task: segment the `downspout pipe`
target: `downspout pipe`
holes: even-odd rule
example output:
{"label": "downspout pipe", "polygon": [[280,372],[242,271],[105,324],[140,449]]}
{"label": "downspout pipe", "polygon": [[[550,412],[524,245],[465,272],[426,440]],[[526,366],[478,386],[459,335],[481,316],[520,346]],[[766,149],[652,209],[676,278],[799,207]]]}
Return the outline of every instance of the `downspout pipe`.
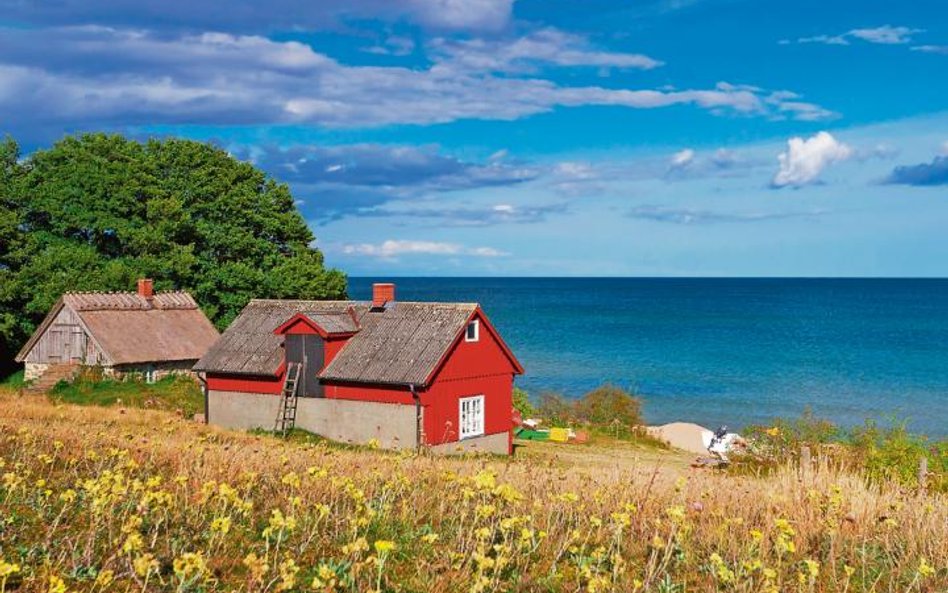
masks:
{"label": "downspout pipe", "polygon": [[414,384],[409,384],[409,388],[413,399],[415,403],[416,419],[416,451],[420,451],[422,447],[422,428],[421,424],[422,420],[422,411],[420,397]]}

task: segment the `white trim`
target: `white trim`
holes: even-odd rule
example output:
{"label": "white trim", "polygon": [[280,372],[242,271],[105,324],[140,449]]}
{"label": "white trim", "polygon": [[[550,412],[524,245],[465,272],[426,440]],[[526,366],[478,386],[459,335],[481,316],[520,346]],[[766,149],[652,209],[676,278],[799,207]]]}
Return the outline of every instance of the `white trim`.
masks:
{"label": "white trim", "polygon": [[484,434],[484,424],[485,414],[484,403],[485,399],[483,395],[464,397],[459,399],[459,439],[465,439],[480,436]]}
{"label": "white trim", "polygon": [[[465,327],[465,342],[479,342],[479,319],[472,319]],[[469,331],[470,327],[474,327],[474,334],[473,338],[469,336],[468,329]]]}

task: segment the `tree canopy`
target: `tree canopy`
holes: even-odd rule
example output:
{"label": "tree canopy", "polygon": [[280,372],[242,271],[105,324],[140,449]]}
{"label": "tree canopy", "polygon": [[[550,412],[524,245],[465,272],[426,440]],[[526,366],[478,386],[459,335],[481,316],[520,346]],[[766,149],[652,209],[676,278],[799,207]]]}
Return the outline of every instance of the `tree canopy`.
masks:
{"label": "tree canopy", "polygon": [[325,268],[322,253],[313,246],[314,237],[297,208],[288,187],[248,163],[237,160],[218,147],[189,140],[168,139],[139,142],[116,135],[92,134],[64,138],[49,149],[38,151],[22,161],[17,143],[11,137],[0,142],[0,367],[11,365],[12,357],[59,296],[66,291],[133,290],[138,277],[153,277],[157,290],[180,289],[190,291],[211,320],[223,329],[251,298],[337,299],[346,297],[346,276],[339,271]]}

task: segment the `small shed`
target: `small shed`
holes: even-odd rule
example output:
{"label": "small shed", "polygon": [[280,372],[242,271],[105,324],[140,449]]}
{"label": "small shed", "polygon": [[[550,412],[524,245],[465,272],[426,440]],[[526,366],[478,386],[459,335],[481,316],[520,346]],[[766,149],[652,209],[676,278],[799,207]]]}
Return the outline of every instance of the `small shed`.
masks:
{"label": "small shed", "polygon": [[150,382],[170,373],[191,373],[191,368],[217,340],[220,335],[188,292],[176,291],[155,293],[151,279],[140,279],[137,292],[98,292],[66,293],[60,297],[16,357],[16,361],[25,364],[25,380],[38,379],[52,366],[66,364],[100,366],[108,376],[122,376],[129,373],[140,374]]}

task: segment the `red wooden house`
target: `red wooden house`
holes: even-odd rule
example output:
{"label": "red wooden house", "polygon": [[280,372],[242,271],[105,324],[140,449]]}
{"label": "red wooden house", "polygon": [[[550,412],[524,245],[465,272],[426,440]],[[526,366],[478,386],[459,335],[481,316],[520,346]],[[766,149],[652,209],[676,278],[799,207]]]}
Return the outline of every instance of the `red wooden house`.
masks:
{"label": "red wooden house", "polygon": [[[206,418],[209,423],[238,428],[279,428],[287,406],[292,405],[292,425],[341,442],[365,443],[374,440],[389,448],[424,447],[443,452],[470,450],[510,453],[512,449],[512,392],[514,376],[523,373],[522,367],[477,304],[396,302],[394,284],[375,284],[372,303],[325,301],[253,300],[194,367],[206,381]],[[298,368],[299,381],[292,381]]]}

